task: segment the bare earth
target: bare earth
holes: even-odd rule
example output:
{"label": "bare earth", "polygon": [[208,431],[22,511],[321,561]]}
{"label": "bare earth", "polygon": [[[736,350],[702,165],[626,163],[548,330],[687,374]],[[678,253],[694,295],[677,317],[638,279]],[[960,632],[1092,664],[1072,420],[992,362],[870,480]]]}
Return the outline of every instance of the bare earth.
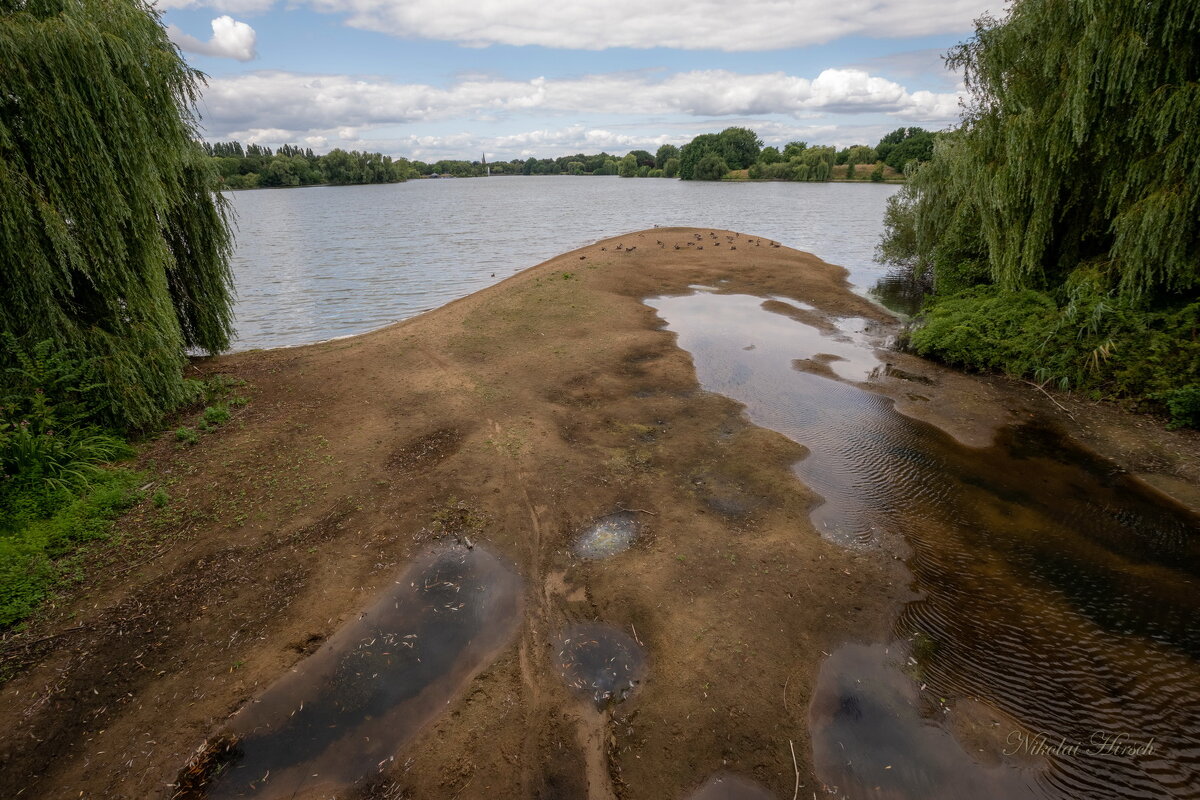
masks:
{"label": "bare earth", "polygon": [[[171,494],[165,509],[143,502],[121,521],[119,538],[84,565],[83,579],[26,631],[0,640],[0,663],[12,676],[0,689],[0,797],[170,798],[176,774],[229,717],[361,612],[419,550],[438,537],[468,536],[511,561],[524,578],[525,620],[515,640],[382,770],[341,795],[356,798],[683,798],[719,770],[754,779],[782,798],[821,791],[809,763],[808,705],[822,655],[847,640],[880,640],[908,593],[903,567],[878,552],[849,552],[818,537],[807,520],[816,499],[789,470],[806,450],[743,419],[735,402],[700,391],[691,364],[642,297],[685,292],[690,284],[804,300],[828,316],[860,316],[893,325],[887,315],[847,289],[844,270],[803,253],[734,232],[676,228],[625,234],[561,256],[444,308],[364,336],[299,348],[241,354],[206,361],[200,370],[245,378],[250,401],[227,425],[185,450],[167,435],[145,451],[143,468]],[[1051,416],[1085,443],[1182,498],[1198,479],[1196,437],[1142,428],[1117,411],[1066,402],[1075,420],[1023,383],[959,375],[890,353],[886,359],[934,384],[889,379],[880,384],[902,411],[939,423],[968,444],[985,444],[997,425],[1036,415]],[[643,642],[649,655],[646,681],[626,702],[601,713],[568,692],[553,661],[555,638],[569,624],[595,621],[612,624]],[[569,551],[573,538],[593,520],[620,509],[633,510],[644,527],[632,549],[604,561],[581,561]]]}

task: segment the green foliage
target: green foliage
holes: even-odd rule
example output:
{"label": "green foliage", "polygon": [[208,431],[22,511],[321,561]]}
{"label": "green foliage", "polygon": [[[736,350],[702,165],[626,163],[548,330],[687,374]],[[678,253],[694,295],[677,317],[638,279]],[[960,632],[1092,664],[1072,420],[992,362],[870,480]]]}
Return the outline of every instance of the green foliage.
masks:
{"label": "green foliage", "polygon": [[861,165],[874,164],[879,158],[874,148],[864,145],[854,145],[837,152],[837,156],[836,163],[840,165]]}
{"label": "green foliage", "polygon": [[[1196,322],[1200,284],[1200,123],[1194,111],[1200,101],[1200,63],[1193,57],[1200,42],[1200,7],[1184,0],[1139,5],[1107,0],[1083,4],[1054,0],[1017,0],[1006,20],[981,19],[974,39],[952,50],[948,63],[963,70],[972,100],[960,130],[937,137],[930,162],[906,167],[907,185],[889,201],[880,257],[918,276],[932,274],[937,299],[913,342],[921,351],[956,363],[1040,378],[1112,395],[1155,400],[1170,410],[1179,424],[1193,424],[1189,404],[1200,378]],[[888,136],[878,150],[890,157],[914,137]],[[1036,296],[1041,313],[1029,306]]]}
{"label": "green foliage", "polygon": [[673,159],[677,159],[679,155],[679,148],[674,145],[668,144],[663,144],[658,149],[655,156],[655,166],[656,168],[665,170],[667,162]]}
{"label": "green foliage", "polygon": [[49,517],[34,520],[21,527],[0,530],[0,629],[10,627],[31,613],[52,588],[59,576],[60,569],[57,562],[79,545],[106,537],[111,521],[136,499],[137,474],[125,470],[105,471],[87,490],[60,507]]}
{"label": "green foliage", "polygon": [[719,153],[718,144],[718,138],[716,134],[703,134],[696,137],[690,142],[682,147],[680,153],[679,177],[683,180],[691,180],[695,179],[696,166],[704,156],[710,153]]}
{"label": "green foliage", "polygon": [[655,167],[655,156],[644,150],[634,150],[628,154],[635,157],[638,168],[644,167],[651,168]]}
{"label": "green foliage", "polygon": [[625,156],[620,162],[618,174],[621,177],[637,177],[638,171],[637,157],[631,153]]}
{"label": "green foliage", "polygon": [[678,177],[680,166],[680,159],[676,157],[668,159],[663,168],[663,177],[668,178],[673,178]]}
{"label": "green foliage", "polygon": [[1200,42],[1200,6],[1189,0],[1168,0],[1147,4],[1103,0],[1082,4],[1053,0],[1020,0],[1003,22],[985,17],[977,23],[976,37],[952,51],[948,63],[962,69],[973,101],[963,126],[962,141],[948,170],[967,201],[978,207],[993,279],[1008,288],[1057,286],[1081,263],[1103,264],[1109,283],[1126,296],[1195,292],[1200,283],[1200,118],[1200,61],[1194,57]]}
{"label": "green foliage", "polygon": [[186,426],[180,426],[174,433],[176,439],[182,446],[192,446],[199,442],[199,436],[195,430]]}
{"label": "green foliage", "polygon": [[870,180],[874,182],[884,182],[884,164],[880,163],[871,171]]}
{"label": "green foliage", "polygon": [[697,164],[694,171],[694,179],[711,181],[720,180],[729,172],[729,168],[724,160],[716,152],[710,152],[703,156]]}
{"label": "green foliage", "polygon": [[1030,289],[1010,291],[997,286],[979,286],[935,297],[926,308],[922,325],[911,332],[909,345],[917,354],[973,369],[997,371],[1066,389],[1086,389],[1103,396],[1144,398],[1163,402],[1179,425],[1195,425],[1194,405],[1200,372],[1200,302],[1150,311],[1120,296],[1102,291],[1097,280],[1077,279],[1056,296]]}
{"label": "green foliage", "polygon": [[93,363],[78,363],[70,351],[56,351],[48,340],[34,345],[29,351],[15,350],[16,338],[7,330],[0,338],[0,346],[10,351],[7,359],[16,363],[4,369],[0,400],[0,530],[19,526],[23,520],[51,513],[103,473],[96,464],[125,457],[131,452],[123,440],[91,424],[92,406],[102,385],[95,383],[97,372]]}
{"label": "green foliage", "polygon": [[723,130],[717,137],[717,152],[731,170],[745,169],[757,161],[762,146],[762,142],[754,131],[741,127],[731,127]]}
{"label": "green foliage", "polygon": [[[884,136],[871,154],[870,162],[864,161],[858,163],[871,163],[877,159],[898,171],[902,172],[911,161],[924,162],[932,159],[935,134],[918,127],[898,128]],[[869,154],[860,152],[858,157],[864,157]]]}
{"label": "green foliage", "polygon": [[1153,398],[1163,402],[1170,413],[1171,421],[1168,427],[1174,429],[1185,427],[1190,427],[1200,429],[1200,383],[1191,383],[1176,389],[1155,394]]}
{"label": "green foliage", "polygon": [[184,399],[180,369],[186,348],[219,351],[227,346],[232,327],[229,237],[223,202],[212,192],[215,176],[208,158],[196,143],[193,110],[200,75],[185,65],[151,8],[139,2],[111,3],[98,0],[41,0],[0,5],[0,247],[0,329],[15,338],[5,345],[0,368],[14,366],[16,353],[30,354],[36,343],[47,340],[74,353],[94,374],[95,411],[105,422],[122,427],[148,425]]}
{"label": "green foliage", "polygon": [[[136,476],[127,471],[105,468],[104,463],[128,457],[132,452],[124,440],[91,424],[91,402],[95,401],[94,364],[77,362],[70,351],[58,351],[47,340],[12,356],[17,365],[5,368],[0,399],[0,629],[27,615],[56,579],[56,562],[78,543],[102,536],[109,520],[128,502]],[[7,331],[1,339],[11,349],[16,339]]]}
{"label": "green foliage", "polygon": [[230,418],[230,413],[226,405],[220,404],[221,405],[210,406],[205,408],[202,415],[203,421],[210,426],[218,426],[227,422]]}
{"label": "green foliage", "polygon": [[793,141],[786,144],[782,152],[782,159],[788,160],[802,155],[808,147],[807,142],[801,141]]}

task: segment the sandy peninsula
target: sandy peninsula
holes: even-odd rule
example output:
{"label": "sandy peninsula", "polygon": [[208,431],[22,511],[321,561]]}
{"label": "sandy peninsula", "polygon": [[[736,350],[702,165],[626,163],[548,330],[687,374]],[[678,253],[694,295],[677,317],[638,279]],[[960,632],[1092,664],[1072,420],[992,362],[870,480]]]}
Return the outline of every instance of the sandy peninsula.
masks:
{"label": "sandy peninsula", "polygon": [[[166,435],[143,453],[144,468],[171,493],[166,509],[143,502],[120,523],[120,536],[43,618],[0,650],[13,677],[0,688],[0,794],[11,798],[171,798],[179,770],[238,712],[367,610],[413,558],[436,541],[466,541],[502,557],[521,576],[523,619],[511,641],[380,769],[339,796],[358,798],[684,798],[721,771],[753,780],[783,799],[819,791],[806,727],[820,661],[840,643],[884,637],[898,607],[910,594],[899,562],[832,544],[814,532],[808,514],[818,499],[791,472],[805,448],[746,421],[736,403],[700,390],[689,356],[642,299],[707,284],[723,291],[801,299],[825,318],[855,316],[894,326],[889,315],[848,289],[844,269],[742,232],[662,228],[617,236],[557,257],[443,308],[366,335],[316,345],[219,357],[197,364],[199,372],[240,377],[251,401],[227,425],[187,450]],[[1037,414],[1063,414],[1031,388],[937,371],[945,403],[912,400],[911,386],[897,379],[891,392],[904,412],[932,419],[965,443],[985,443],[998,425]],[[646,649],[645,679],[627,700],[600,712],[568,689],[555,656],[563,629],[598,621],[627,633]],[[1076,427],[1081,440],[1091,432],[1136,471],[1154,472],[1166,484],[1186,486],[1194,468],[1176,439],[1125,441],[1103,433],[1106,417],[1097,411]],[[593,522],[617,511],[637,518],[640,533],[628,550],[603,561],[581,559],[571,544]],[[905,362],[909,372],[937,368]]]}

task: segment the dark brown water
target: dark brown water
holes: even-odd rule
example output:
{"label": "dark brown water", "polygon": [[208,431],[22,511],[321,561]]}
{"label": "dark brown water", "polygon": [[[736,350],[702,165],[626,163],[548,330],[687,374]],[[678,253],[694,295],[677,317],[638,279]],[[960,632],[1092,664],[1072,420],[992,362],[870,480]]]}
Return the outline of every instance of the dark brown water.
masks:
{"label": "dark brown water", "polygon": [[326,796],[355,781],[388,767],[399,747],[442,710],[467,682],[492,661],[518,630],[521,619],[521,580],[507,563],[481,547],[438,546],[417,557],[378,602],[234,717],[228,732],[241,737],[232,762],[208,793],[210,798],[264,798]]}
{"label": "dark brown water", "polygon": [[[826,501],[812,513],[815,526],[830,539],[861,549],[902,542],[920,599],[908,605],[895,624],[894,639],[865,652],[852,649],[834,653],[822,670],[812,713],[814,756],[819,776],[842,796],[904,798],[1200,798],[1200,522],[1040,427],[1007,429],[989,449],[968,449],[935,427],[902,416],[887,398],[793,366],[796,360],[840,365],[843,378],[870,380],[871,364],[827,359],[854,345],[867,352],[854,320],[841,341],[797,320],[762,309],[763,298],[702,293],[650,301],[692,355],[703,387],[745,403],[750,418],[807,446],[812,452],[795,470]],[[969,705],[992,714],[991,731],[982,741],[958,744],[945,720]]]}
{"label": "dark brown water", "polygon": [[556,657],[556,665],[563,680],[574,693],[592,701],[598,709],[621,702],[641,683],[645,670],[645,658],[643,649],[634,639],[613,627],[604,624],[588,623],[569,626],[558,639]]}

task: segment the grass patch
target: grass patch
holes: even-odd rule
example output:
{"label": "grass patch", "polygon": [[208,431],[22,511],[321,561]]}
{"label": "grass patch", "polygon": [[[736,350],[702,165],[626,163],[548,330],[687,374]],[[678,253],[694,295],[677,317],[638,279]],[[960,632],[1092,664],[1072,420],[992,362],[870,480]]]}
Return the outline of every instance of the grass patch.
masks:
{"label": "grass patch", "polygon": [[40,519],[8,518],[0,533],[0,629],[11,627],[29,615],[65,576],[66,557],[82,545],[107,537],[113,520],[136,501],[138,474],[124,469],[105,470],[73,499],[69,499],[49,516]]}
{"label": "grass patch", "polygon": [[229,421],[230,417],[230,412],[227,405],[223,403],[206,407],[202,415],[203,421],[208,427],[215,427],[223,424]]}

